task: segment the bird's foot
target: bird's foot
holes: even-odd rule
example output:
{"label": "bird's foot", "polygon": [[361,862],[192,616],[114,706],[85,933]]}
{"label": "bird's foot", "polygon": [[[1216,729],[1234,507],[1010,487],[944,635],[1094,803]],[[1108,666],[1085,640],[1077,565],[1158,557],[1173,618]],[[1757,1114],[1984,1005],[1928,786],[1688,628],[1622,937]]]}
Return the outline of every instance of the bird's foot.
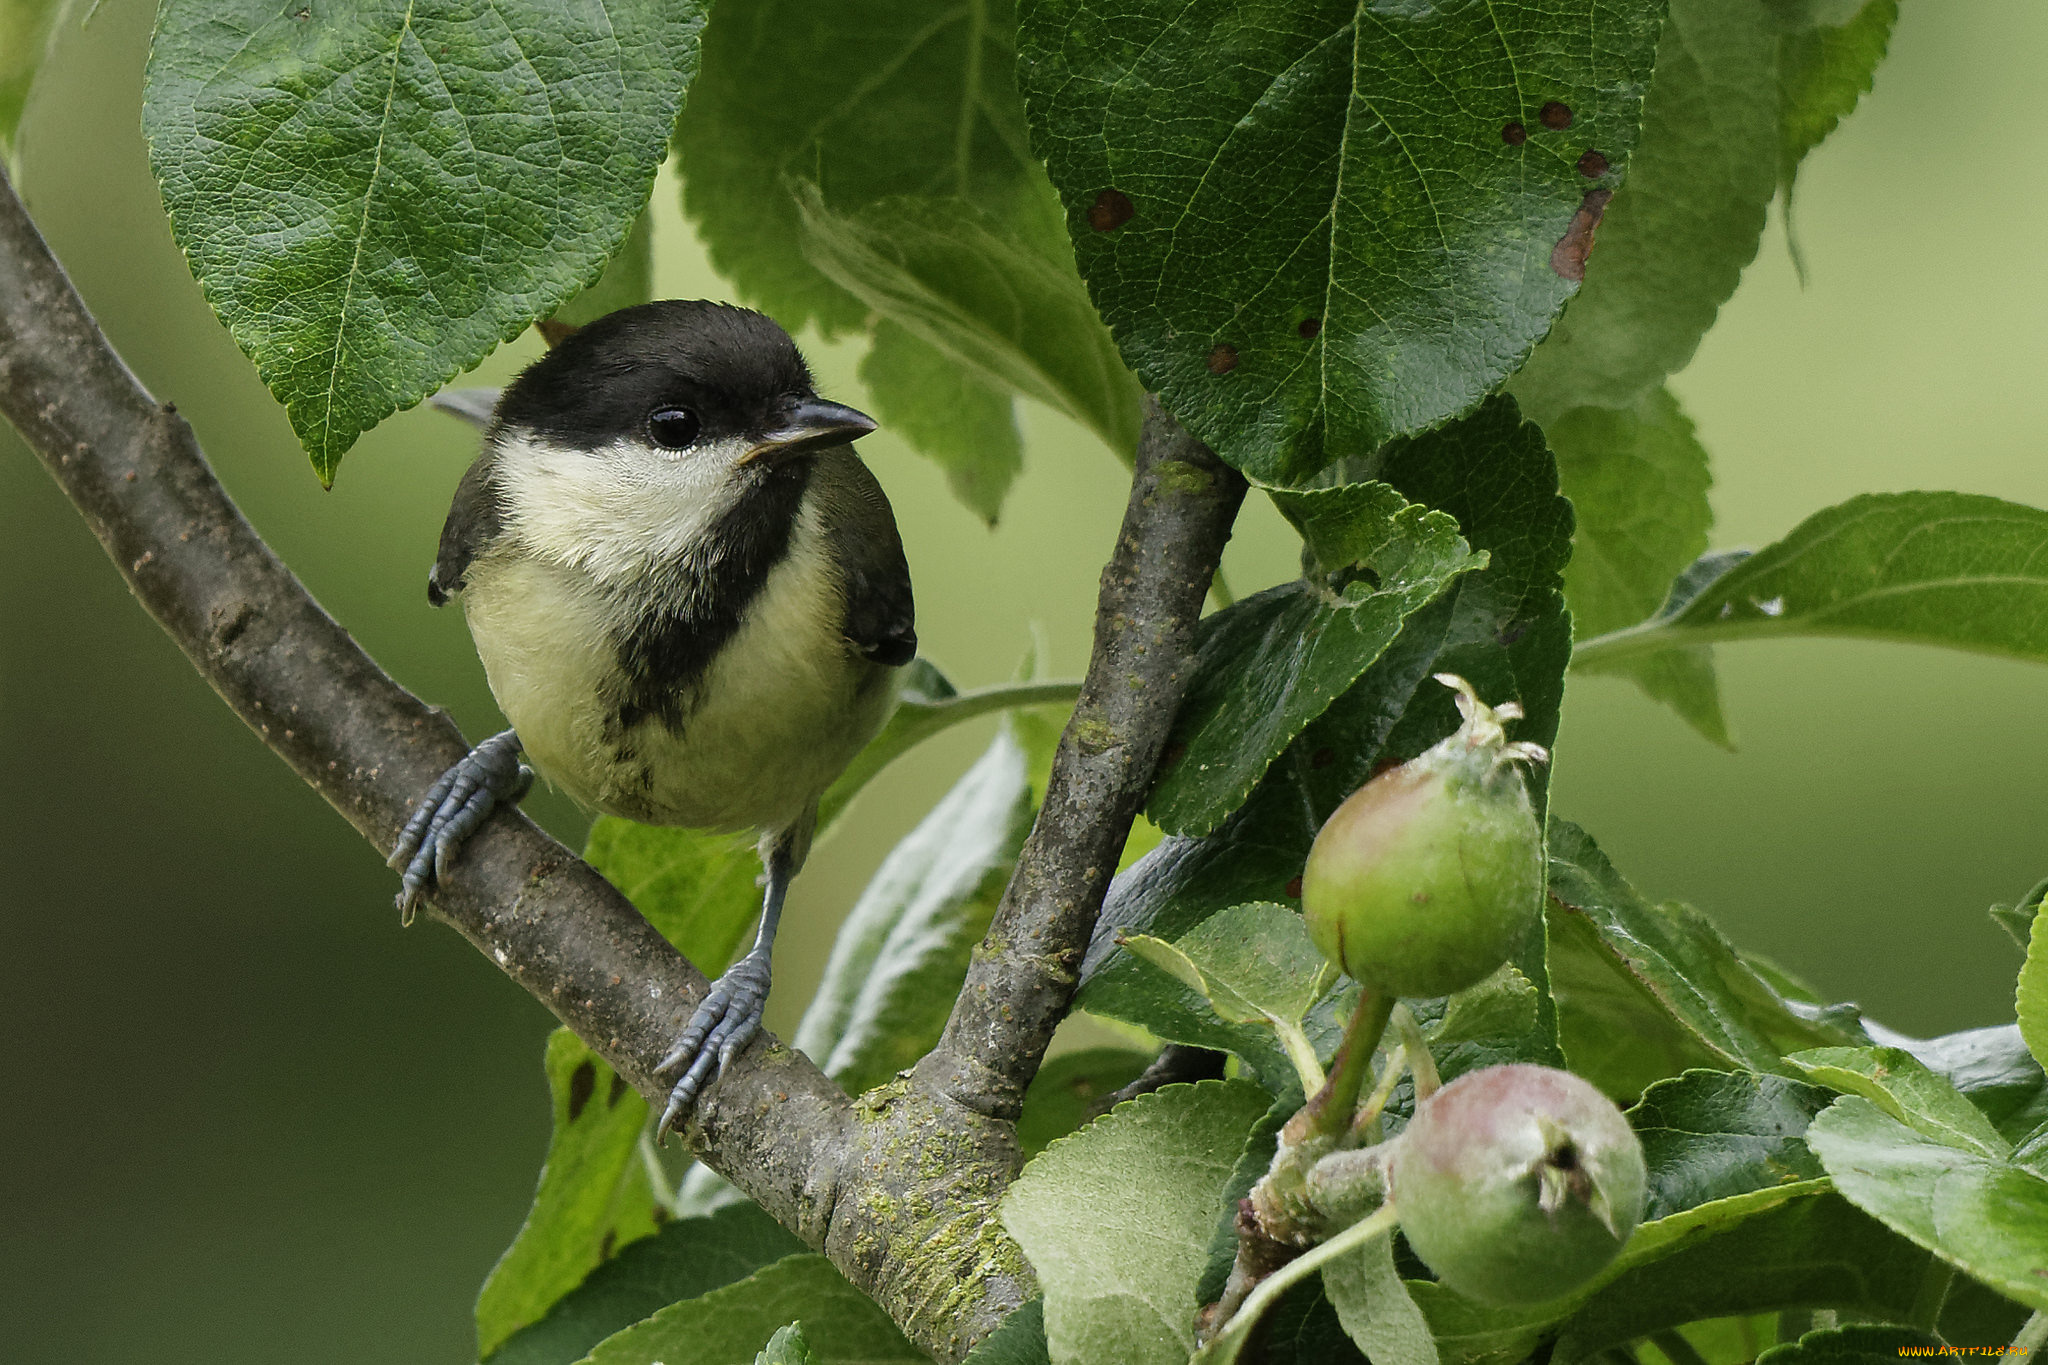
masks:
{"label": "bird's foot", "polygon": [[404,922],[408,924],[426,887],[445,874],[461,846],[500,803],[516,803],[529,790],[535,773],[520,760],[521,746],[516,733],[509,730],[482,741],[433,785],[405,825],[387,865],[402,870],[402,888],[395,900]]}
{"label": "bird's foot", "polygon": [[655,1069],[659,1078],[681,1071],[657,1129],[657,1135],[664,1135],[687,1115],[701,1091],[759,1031],[770,982],[769,954],[757,948],[715,981],[673,1048]]}

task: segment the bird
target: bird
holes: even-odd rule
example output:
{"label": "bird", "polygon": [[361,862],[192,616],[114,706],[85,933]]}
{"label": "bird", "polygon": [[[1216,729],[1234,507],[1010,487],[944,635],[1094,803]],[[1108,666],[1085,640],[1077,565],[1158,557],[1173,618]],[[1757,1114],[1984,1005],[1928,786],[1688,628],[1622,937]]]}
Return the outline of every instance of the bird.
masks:
{"label": "bird", "polygon": [[[912,586],[903,544],[886,493],[851,444],[878,425],[856,409],[821,398],[794,340],[765,314],[708,300],[665,300],[621,309],[577,329],[523,371],[492,406],[480,453],[457,485],[426,591],[435,607],[458,597],[493,694],[512,728],[484,740],[431,787],[403,828],[390,864],[403,871],[398,906],[406,918],[494,808],[523,798],[537,771],[585,808],[647,824],[757,834],[765,878],[760,925],[751,949],[714,983],[656,1072],[673,1083],[657,1134],[685,1120],[704,1088],[759,1031],[783,901],[811,846],[821,794],[883,726],[896,700],[892,674],[917,654]],[[447,406],[481,415],[473,397]]]}

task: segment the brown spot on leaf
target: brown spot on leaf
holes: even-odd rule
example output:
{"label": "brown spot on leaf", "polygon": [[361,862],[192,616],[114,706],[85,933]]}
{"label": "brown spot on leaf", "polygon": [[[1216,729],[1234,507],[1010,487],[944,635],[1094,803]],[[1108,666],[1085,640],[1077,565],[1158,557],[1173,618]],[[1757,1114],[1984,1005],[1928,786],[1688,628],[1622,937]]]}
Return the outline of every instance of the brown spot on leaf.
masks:
{"label": "brown spot on leaf", "polygon": [[1183,741],[1176,741],[1168,745],[1162,756],[1161,763],[1162,768],[1171,767],[1185,757],[1187,750],[1187,744]]}
{"label": "brown spot on leaf", "polygon": [[607,1099],[608,1108],[615,1108],[628,1090],[628,1085],[623,1077],[615,1073],[612,1078]]}
{"label": "brown spot on leaf", "polygon": [[1302,877],[1298,874],[1286,884],[1285,891],[1288,898],[1295,899],[1300,898],[1302,887]]}
{"label": "brown spot on leaf", "polygon": [[1526,142],[1528,134],[1524,125],[1517,121],[1510,121],[1502,126],[1501,135],[1503,142],[1510,146],[1521,146]]}
{"label": "brown spot on leaf", "polygon": [[673,1220],[674,1215],[668,1207],[664,1205],[657,1204],[650,1209],[650,1216],[652,1221],[657,1227],[665,1225]]}
{"label": "brown spot on leaf", "polygon": [[616,1229],[607,1229],[601,1241],[600,1250],[600,1260],[606,1260],[610,1258],[616,1245],[617,1235]]}
{"label": "brown spot on leaf", "polygon": [[1560,130],[1570,127],[1573,121],[1573,112],[1568,106],[1561,102],[1553,100],[1545,103],[1539,111],[1539,119],[1545,128],[1553,130]]}
{"label": "brown spot on leaf", "polygon": [[1588,149],[1579,159],[1576,164],[1578,172],[1583,176],[1590,179],[1596,179],[1606,174],[1610,168],[1610,162],[1605,155],[1596,150]]}
{"label": "brown spot on leaf", "polygon": [[1394,768],[1401,766],[1403,760],[1392,756],[1385,756],[1375,762],[1369,777],[1375,778]]}
{"label": "brown spot on leaf", "polygon": [[1313,339],[1318,336],[1322,328],[1322,319],[1315,317],[1311,317],[1303,320],[1298,326],[1297,330],[1299,335],[1305,339]]}
{"label": "brown spot on leaf", "polygon": [[1614,195],[1611,190],[1603,188],[1589,192],[1551,253],[1550,264],[1554,272],[1566,280],[1577,282],[1584,280],[1587,259],[1594,245],[1595,235],[1607,205]]}
{"label": "brown spot on leaf", "polygon": [[1333,749],[1326,747],[1316,749],[1312,754],[1310,761],[1312,769],[1321,769],[1329,766],[1335,762],[1336,756]]}
{"label": "brown spot on leaf", "polygon": [[1087,218],[1092,229],[1099,232],[1112,231],[1130,221],[1135,216],[1135,208],[1129,197],[1119,190],[1109,188],[1102,191],[1088,211]]}
{"label": "brown spot on leaf", "polygon": [[1210,351],[1206,361],[1207,368],[1213,374],[1221,376],[1228,373],[1236,368],[1239,362],[1239,354],[1235,347],[1225,343],[1220,343]]}
{"label": "brown spot on leaf", "polygon": [[592,1097],[596,1086],[596,1071],[593,1063],[586,1059],[572,1073],[569,1086],[569,1119],[572,1123],[578,1119]]}

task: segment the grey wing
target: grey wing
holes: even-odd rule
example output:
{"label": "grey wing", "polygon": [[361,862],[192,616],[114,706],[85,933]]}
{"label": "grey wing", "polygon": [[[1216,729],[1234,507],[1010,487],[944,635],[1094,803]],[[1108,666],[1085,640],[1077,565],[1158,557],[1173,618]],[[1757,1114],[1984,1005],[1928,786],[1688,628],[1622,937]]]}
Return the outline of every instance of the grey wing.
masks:
{"label": "grey wing", "polygon": [[833,556],[841,571],[846,602],[843,635],[869,660],[892,667],[908,664],[917,653],[912,586],[903,547],[890,504],[879,483],[849,446],[830,450],[820,457],[816,474],[824,498]]}
{"label": "grey wing", "polygon": [[439,607],[464,587],[467,570],[480,551],[498,534],[502,517],[498,493],[491,478],[494,463],[492,451],[488,447],[464,475],[457,488],[441,535],[436,562],[429,576],[427,593],[430,604]]}

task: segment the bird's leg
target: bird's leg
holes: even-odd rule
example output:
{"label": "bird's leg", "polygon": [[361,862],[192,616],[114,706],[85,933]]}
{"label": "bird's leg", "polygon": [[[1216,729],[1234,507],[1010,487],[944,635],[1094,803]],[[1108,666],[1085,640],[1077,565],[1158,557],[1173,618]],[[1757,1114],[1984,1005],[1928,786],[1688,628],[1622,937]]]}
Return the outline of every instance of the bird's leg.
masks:
{"label": "bird's leg", "polygon": [[517,803],[531,787],[534,771],[520,760],[521,744],[515,732],[508,729],[481,742],[431,786],[402,831],[388,865],[402,870],[402,888],[396,899],[404,923],[410,923],[422,892],[445,873],[463,843],[500,803]]}
{"label": "bird's leg", "polygon": [[794,841],[786,831],[767,848],[765,857],[766,883],[763,913],[753,948],[716,980],[677,1041],[655,1070],[659,1078],[681,1071],[656,1131],[662,1136],[687,1115],[701,1090],[758,1033],[770,985],[772,948],[786,892],[797,867]]}

